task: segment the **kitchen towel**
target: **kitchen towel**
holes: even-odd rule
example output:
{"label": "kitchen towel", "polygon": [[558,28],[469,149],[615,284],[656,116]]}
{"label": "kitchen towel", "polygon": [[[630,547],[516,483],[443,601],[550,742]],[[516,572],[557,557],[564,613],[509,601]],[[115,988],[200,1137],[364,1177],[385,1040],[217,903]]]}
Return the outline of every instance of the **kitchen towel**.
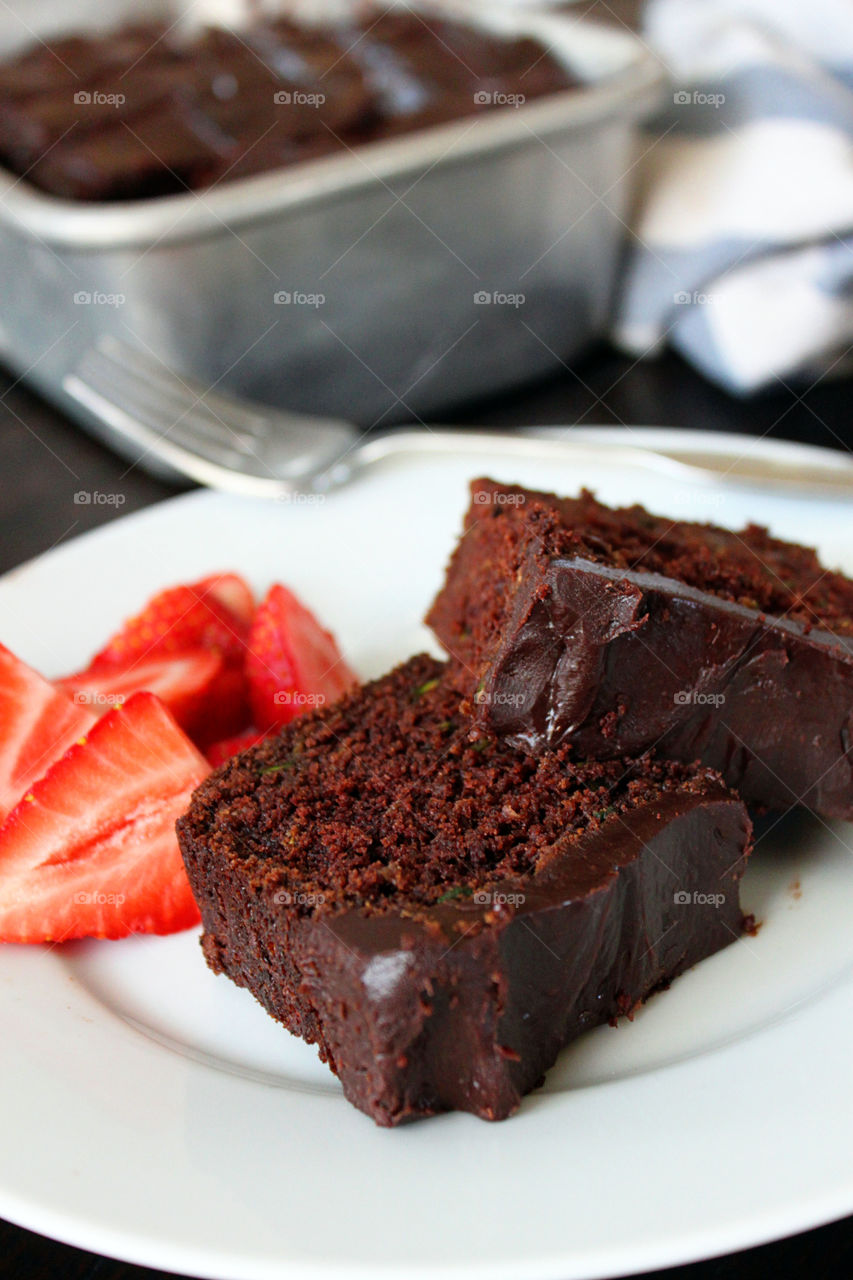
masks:
{"label": "kitchen towel", "polygon": [[853,350],[853,0],[652,0],[646,11],[643,36],[663,60],[671,79],[664,108],[644,134],[641,188],[612,332],[617,345],[638,357],[653,355],[669,343],[708,376],[733,392],[746,393],[781,383],[792,386],[850,367]]}

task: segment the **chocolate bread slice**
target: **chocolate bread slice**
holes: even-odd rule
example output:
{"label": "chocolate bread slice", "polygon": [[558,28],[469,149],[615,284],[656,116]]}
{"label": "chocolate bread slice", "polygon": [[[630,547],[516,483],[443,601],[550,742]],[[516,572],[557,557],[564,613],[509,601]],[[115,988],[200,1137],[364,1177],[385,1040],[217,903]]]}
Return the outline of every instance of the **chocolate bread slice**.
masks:
{"label": "chocolate bread slice", "polygon": [[823,567],[813,550],[773,538],[755,525],[738,532],[654,516],[638,506],[610,510],[585,491],[573,500],[480,479],[474,483],[463,536],[451,560],[445,584],[427,618],[452,659],[477,731],[490,731],[531,752],[567,742],[582,759],[633,756],[652,748],[669,759],[700,760],[717,770],[750,803],[775,810],[803,804],[828,817],[853,817],[853,582]]}
{"label": "chocolate bread slice", "polygon": [[562,1046],[586,1029],[628,1011],[687,968],[736,939],[743,926],[737,891],[751,837],[746,809],[710,770],[661,761],[576,763],[564,747],[534,758],[486,736],[474,742],[443,664],[422,655],[330,707],[292,722],[281,736],[234,758],[203,783],[178,826],[180,846],[204,923],[203,949],[210,967],[249,989],[273,1017],[313,1044],[340,1078],[348,1100],[386,1127],[453,1108],[501,1120],[540,1082]]}

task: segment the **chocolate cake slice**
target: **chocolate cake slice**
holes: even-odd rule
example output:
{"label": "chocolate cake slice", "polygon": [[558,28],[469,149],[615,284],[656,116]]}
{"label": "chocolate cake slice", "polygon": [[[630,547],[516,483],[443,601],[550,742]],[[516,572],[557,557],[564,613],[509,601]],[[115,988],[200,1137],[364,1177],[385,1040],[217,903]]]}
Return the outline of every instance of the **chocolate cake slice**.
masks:
{"label": "chocolate cake slice", "polygon": [[348,1100],[386,1127],[453,1108],[501,1120],[539,1083],[562,1047],[582,1031],[630,1010],[690,966],[733,941],[744,927],[737,892],[751,836],[747,812],[711,770],[661,761],[576,763],[564,747],[534,758],[486,735],[473,742],[444,664],[422,655],[328,708],[295,720],[281,736],[234,758],[203,783],[178,826],[180,846],[204,923],[203,949],[209,965],[250,990],[273,1017],[313,1044],[340,1078]]}
{"label": "chocolate cake slice", "polygon": [[766,530],[752,525],[739,532],[652,515],[640,506],[610,510],[586,491],[573,500],[480,479],[474,482],[463,536],[451,560],[445,584],[426,618],[451,656],[477,732],[490,731],[531,752],[568,742],[578,757],[604,759],[654,750],[671,759],[702,762],[717,769],[748,803],[775,810],[803,804],[828,817],[853,817],[853,581],[822,566],[813,550],[770,537]]}

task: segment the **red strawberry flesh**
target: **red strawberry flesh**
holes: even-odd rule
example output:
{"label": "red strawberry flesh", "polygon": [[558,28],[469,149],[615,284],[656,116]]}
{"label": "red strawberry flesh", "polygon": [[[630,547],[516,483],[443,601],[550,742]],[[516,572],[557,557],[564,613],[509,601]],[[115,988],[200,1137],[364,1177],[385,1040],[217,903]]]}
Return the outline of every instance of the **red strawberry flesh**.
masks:
{"label": "red strawberry flesh", "polygon": [[156,594],[138,614],[128,619],[97,655],[92,665],[107,663],[123,663],[157,654],[172,654],[191,649],[207,649],[220,654],[227,661],[241,662],[250,619],[253,601],[249,587],[236,575],[215,575],[192,584],[175,586]]}
{"label": "red strawberry flesh", "polygon": [[56,688],[0,644],[0,824],[30,787],[76,740],[85,735],[94,722],[95,716],[86,705]]}
{"label": "red strawberry flesh", "polygon": [[252,590],[241,576],[234,573],[220,573],[201,580],[196,586],[201,594],[210,595],[247,627],[251,624],[255,611],[255,600]]}
{"label": "red strawberry flesh", "polygon": [[209,700],[215,696],[215,685],[223,672],[223,659],[215,653],[199,649],[168,656],[153,656],[121,664],[96,661],[88,670],[58,681],[59,687],[98,714],[120,705],[136,692],[147,691],[157,695],[169,708],[182,728],[193,738],[205,720]]}
{"label": "red strawberry flesh", "polygon": [[219,741],[208,747],[205,754],[210,765],[215,768],[241,751],[248,749],[263,741],[266,735],[261,733],[255,729],[251,729],[239,734]]}
{"label": "red strawberry flesh", "polygon": [[86,936],[115,938],[141,932],[166,933],[189,927],[199,920],[176,842],[174,823],[209,768],[158,699],[147,692],[133,695],[123,707],[110,711],[33,786],[0,828],[0,941],[30,942],[59,941]]}
{"label": "red strawberry flesh", "polygon": [[253,720],[260,729],[279,728],[301,713],[333,701],[358,681],[355,674],[342,657],[334,636],[322,627],[315,617],[286,586],[275,583],[258,609],[248,639],[246,665]]}

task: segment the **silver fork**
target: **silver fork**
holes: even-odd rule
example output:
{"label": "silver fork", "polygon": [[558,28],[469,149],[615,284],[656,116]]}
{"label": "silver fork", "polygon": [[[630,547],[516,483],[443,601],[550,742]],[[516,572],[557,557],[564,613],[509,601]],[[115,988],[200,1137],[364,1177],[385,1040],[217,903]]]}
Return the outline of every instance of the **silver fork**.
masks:
{"label": "silver fork", "polygon": [[[367,437],[346,421],[304,415],[242,400],[205,388],[192,379],[177,375],[158,360],[105,335],[85,355],[76,370],[63,379],[63,390],[109,440],[140,466],[180,474],[207,486],[245,495],[275,498],[299,492],[320,492],[345,482],[357,471],[388,456],[409,453],[464,451],[488,457],[499,437],[502,455],[601,461],[601,444],[554,437],[553,428],[510,433],[463,428],[399,429]],[[804,463],[800,457],[774,459],[750,457],[746,438],[743,454],[644,448],[608,442],[607,459],[686,480],[783,487],[834,497],[853,498],[853,462],[827,449],[827,462]]]}
{"label": "silver fork", "polygon": [[291,413],[244,401],[205,388],[202,384],[174,373],[163,364],[112,337],[105,336],[87,351],[75,372],[64,377],[63,390],[121,442],[135,446],[137,463],[156,462],[206,486],[252,495],[270,497],[317,486],[321,476],[328,476],[331,484],[334,467],[358,444],[359,434],[352,424]]}

